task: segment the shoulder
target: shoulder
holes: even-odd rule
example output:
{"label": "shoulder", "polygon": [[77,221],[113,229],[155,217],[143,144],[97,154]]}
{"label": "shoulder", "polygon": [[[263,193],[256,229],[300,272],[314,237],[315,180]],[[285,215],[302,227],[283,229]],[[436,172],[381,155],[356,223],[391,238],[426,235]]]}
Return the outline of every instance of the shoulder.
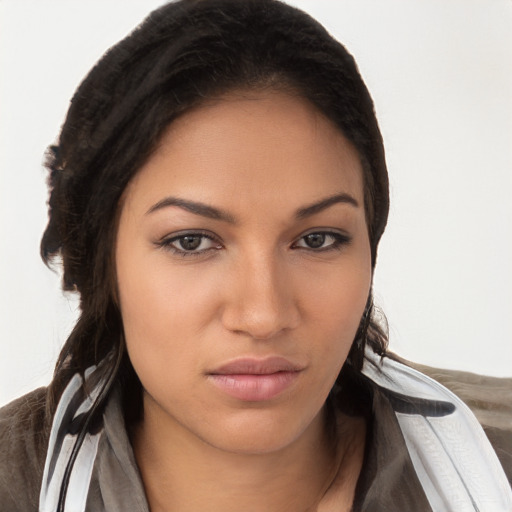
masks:
{"label": "shoulder", "polygon": [[497,454],[510,483],[512,484],[512,378],[500,378],[480,375],[469,372],[436,368],[409,362],[408,364],[442,384],[460,398],[471,410],[478,420]]}
{"label": "shoulder", "polygon": [[14,511],[37,510],[39,491],[44,467],[50,427],[50,423],[46,409],[46,388],[40,388],[30,393],[17,399],[0,409],[0,509]]}
{"label": "shoulder", "polygon": [[[499,446],[491,446],[489,433],[486,435],[474,412],[468,407],[469,397],[464,400],[448,388],[449,383],[441,384],[437,375],[427,376],[428,367],[414,368],[412,364],[403,362],[394,357],[381,357],[367,351],[363,372],[377,387],[378,392],[375,396],[383,396],[388,400],[397,419],[416,473],[430,502],[451,504],[453,509],[460,509],[460,504],[478,504],[485,510],[509,510],[512,505],[512,494],[504,466],[497,456]],[[505,442],[500,437],[499,442],[505,444],[507,434],[504,430]]]}

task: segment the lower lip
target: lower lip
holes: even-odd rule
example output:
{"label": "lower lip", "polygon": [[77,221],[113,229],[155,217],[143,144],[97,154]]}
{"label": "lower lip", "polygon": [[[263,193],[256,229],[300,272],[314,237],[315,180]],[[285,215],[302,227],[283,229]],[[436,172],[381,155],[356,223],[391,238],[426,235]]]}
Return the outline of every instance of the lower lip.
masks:
{"label": "lower lip", "polygon": [[209,379],[214,385],[227,394],[240,400],[246,401],[259,402],[269,400],[279,395],[292,385],[299,375],[299,371],[284,371],[271,374],[213,374],[209,375]]}

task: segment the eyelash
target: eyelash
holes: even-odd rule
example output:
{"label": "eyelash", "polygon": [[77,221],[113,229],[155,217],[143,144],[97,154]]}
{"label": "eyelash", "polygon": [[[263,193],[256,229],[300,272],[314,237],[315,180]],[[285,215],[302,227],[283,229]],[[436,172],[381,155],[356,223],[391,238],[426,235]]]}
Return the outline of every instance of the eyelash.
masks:
{"label": "eyelash", "polygon": [[[197,257],[213,250],[219,250],[221,245],[220,241],[210,233],[189,231],[158,241],[155,245],[182,257]],[[292,244],[292,249],[299,249],[309,251],[315,253],[339,250],[344,246],[348,245],[352,240],[350,236],[333,231],[322,230],[312,231],[303,235]],[[201,237],[201,239],[207,239],[217,243],[217,246],[207,248],[200,251],[180,249],[172,244],[184,239],[187,237]],[[322,235],[326,238],[331,237],[334,241],[326,247],[311,248],[313,247],[296,246],[298,242],[303,240],[310,235]]]}
{"label": "eyelash", "polygon": [[218,247],[212,247],[198,251],[186,250],[173,246],[173,243],[183,240],[187,237],[200,237],[201,239],[200,245],[203,239],[207,239],[213,241],[219,246],[221,245],[218,239],[211,234],[204,232],[191,231],[189,232],[184,232],[161,240],[155,243],[156,245],[172,253],[182,257],[197,257],[203,255],[207,252],[221,249]]}
{"label": "eyelash", "polygon": [[316,231],[311,231],[301,236],[293,245],[295,245],[300,241],[311,235],[323,235],[325,238],[330,237],[334,240],[332,243],[325,247],[314,248],[310,247],[297,247],[295,248],[304,249],[310,251],[314,253],[322,252],[326,252],[334,250],[340,250],[344,246],[348,245],[351,241],[351,237],[345,234],[340,233],[335,231],[323,230],[314,230]]}

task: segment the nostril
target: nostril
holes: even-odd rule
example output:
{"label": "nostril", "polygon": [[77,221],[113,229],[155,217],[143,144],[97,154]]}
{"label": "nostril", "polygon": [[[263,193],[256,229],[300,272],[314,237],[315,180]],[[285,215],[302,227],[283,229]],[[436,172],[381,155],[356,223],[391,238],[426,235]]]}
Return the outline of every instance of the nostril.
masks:
{"label": "nostril", "polygon": [[238,300],[224,309],[222,321],[225,328],[238,334],[245,334],[256,340],[268,340],[273,338],[285,331],[295,328],[298,323],[298,313],[292,305],[281,305],[269,302],[256,308],[254,304],[250,305]]}
{"label": "nostril", "polygon": [[289,275],[276,259],[274,254],[266,253],[263,257],[260,252],[255,256],[254,252],[245,256],[244,261],[231,276],[230,285],[227,289],[222,314],[222,320],[225,328],[232,332],[242,333],[256,340],[268,340],[274,338],[284,331],[295,328],[298,324],[299,314],[296,303],[297,299]]}

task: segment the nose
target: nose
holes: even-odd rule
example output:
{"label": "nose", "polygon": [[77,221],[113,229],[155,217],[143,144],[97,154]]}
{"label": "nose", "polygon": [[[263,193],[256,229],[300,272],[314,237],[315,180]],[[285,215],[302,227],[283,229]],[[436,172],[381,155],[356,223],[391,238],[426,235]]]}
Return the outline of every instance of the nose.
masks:
{"label": "nose", "polygon": [[241,261],[230,277],[231,283],[227,299],[222,312],[222,321],[225,328],[232,332],[246,335],[254,339],[265,340],[271,339],[284,331],[294,329],[298,325],[300,316],[297,298],[294,293],[289,273],[272,257],[256,256],[248,260]]}

